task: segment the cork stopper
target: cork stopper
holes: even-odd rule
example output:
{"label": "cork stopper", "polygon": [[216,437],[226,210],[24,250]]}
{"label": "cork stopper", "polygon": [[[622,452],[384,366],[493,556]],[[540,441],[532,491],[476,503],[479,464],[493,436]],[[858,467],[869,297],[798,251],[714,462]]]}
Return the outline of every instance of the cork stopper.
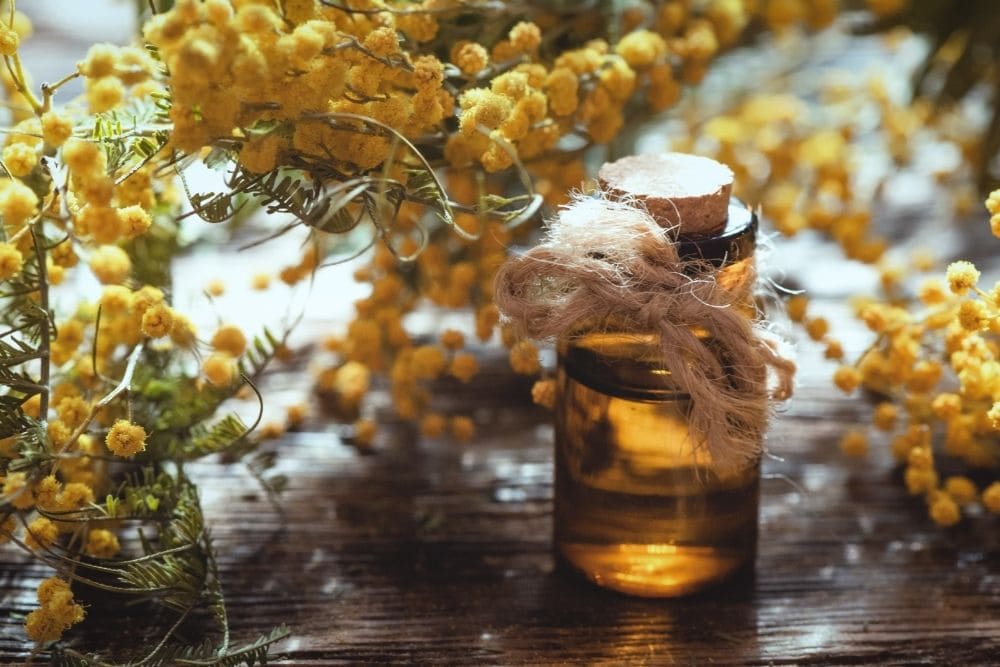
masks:
{"label": "cork stopper", "polygon": [[599,184],[613,196],[635,198],[643,202],[652,216],[664,227],[677,228],[680,235],[709,235],[725,228],[733,181],[733,172],[725,165],[709,158],[673,152],[669,153],[630,156],[603,165],[598,172]]}

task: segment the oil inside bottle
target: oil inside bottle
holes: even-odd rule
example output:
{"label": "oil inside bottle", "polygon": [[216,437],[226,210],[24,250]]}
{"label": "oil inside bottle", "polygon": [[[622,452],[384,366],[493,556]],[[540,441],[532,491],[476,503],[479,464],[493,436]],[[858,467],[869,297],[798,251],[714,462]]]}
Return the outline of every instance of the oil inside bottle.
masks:
{"label": "oil inside bottle", "polygon": [[555,541],[558,556],[598,585],[634,595],[660,597],[685,595],[717,583],[752,563],[756,550],[759,491],[759,460],[736,472],[721,472],[688,429],[689,397],[670,387],[669,374],[657,361],[662,353],[653,335],[597,331],[560,343],[558,408],[556,412]]}

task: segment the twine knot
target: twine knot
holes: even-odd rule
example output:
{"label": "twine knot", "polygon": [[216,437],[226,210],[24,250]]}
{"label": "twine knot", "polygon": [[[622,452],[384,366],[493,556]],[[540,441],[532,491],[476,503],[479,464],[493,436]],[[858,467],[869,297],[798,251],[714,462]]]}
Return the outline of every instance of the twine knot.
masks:
{"label": "twine knot", "polygon": [[760,456],[773,400],[783,400],[791,395],[795,364],[778,353],[778,339],[758,320],[741,311],[739,304],[749,299],[754,277],[750,274],[739,289],[724,289],[704,261],[681,258],[669,231],[660,226],[640,204],[601,197],[578,197],[560,211],[559,217],[549,223],[545,242],[500,267],[496,280],[496,303],[503,315],[529,337],[543,341],[576,334],[582,323],[612,326],[619,330],[657,333],[662,349],[662,364],[669,373],[669,386],[691,397],[689,421],[695,447],[706,447],[716,467],[737,470]]}

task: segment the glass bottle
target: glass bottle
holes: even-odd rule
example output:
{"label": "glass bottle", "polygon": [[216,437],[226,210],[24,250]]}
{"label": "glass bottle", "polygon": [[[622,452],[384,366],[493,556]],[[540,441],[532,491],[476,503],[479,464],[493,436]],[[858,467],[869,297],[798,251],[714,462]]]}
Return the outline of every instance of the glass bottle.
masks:
{"label": "glass bottle", "polygon": [[[671,385],[656,334],[615,331],[602,327],[562,337],[558,345],[554,538],[557,557],[598,585],[633,595],[663,597],[686,595],[712,585],[753,564],[756,550],[760,458],[740,470],[725,472],[715,465],[706,447],[698,445],[688,427],[689,397]],[[747,317],[753,316],[752,289],[756,216],[739,202],[731,199],[725,228],[713,236],[679,236],[681,257],[697,258],[714,267],[714,276],[721,285],[746,296]]]}

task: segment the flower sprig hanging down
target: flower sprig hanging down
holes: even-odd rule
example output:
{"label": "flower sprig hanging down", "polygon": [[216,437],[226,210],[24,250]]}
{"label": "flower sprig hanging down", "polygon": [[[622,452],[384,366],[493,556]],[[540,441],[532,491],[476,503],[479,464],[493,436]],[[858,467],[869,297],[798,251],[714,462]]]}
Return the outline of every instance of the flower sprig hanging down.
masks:
{"label": "flower sprig hanging down", "polygon": [[[281,169],[283,192],[274,193],[275,180],[237,173],[231,184],[261,193],[270,211],[292,211],[315,231],[346,231],[368,220],[385,243],[356,277],[372,286],[371,296],[357,303],[357,316],[344,335],[328,342],[338,360],[319,375],[319,390],[356,408],[365,390],[355,391],[356,364],[391,375],[395,410],[403,419],[426,421],[425,433],[440,434],[449,418],[433,410],[427,385],[440,378],[468,383],[478,370],[475,359],[459,345],[420,343],[402,321],[423,295],[438,307],[474,310],[475,323],[465,332],[485,342],[493,337],[499,318],[492,304],[492,277],[514,237],[513,226],[535,212],[542,197],[553,205],[584,179],[583,156],[587,147],[610,142],[623,131],[627,117],[667,109],[679,99],[684,83],[699,83],[713,57],[734,44],[754,17],[748,3],[719,2],[694,10],[677,3],[656,3],[623,16],[619,40],[602,37],[592,8],[576,13],[492,3],[435,1],[401,5],[374,3],[348,8],[341,2],[304,3],[284,13],[264,3],[241,4],[232,12],[218,2],[199,9],[182,3],[150,24],[147,35],[168,62],[175,94],[172,112],[187,151],[210,145],[234,152],[248,171]],[[767,17],[784,30],[802,22],[820,28],[834,18],[828,2],[794,17]],[[512,339],[504,334],[518,372],[532,374],[538,371],[537,350],[529,343]],[[303,279],[319,261],[311,248],[301,266],[287,266],[279,274],[285,283]],[[206,215],[232,213],[230,194],[203,200]],[[527,191],[513,195],[507,186],[512,171],[529,176]],[[224,91],[227,105],[203,111],[204,101]],[[451,433],[471,434],[470,421],[460,414]],[[310,67],[289,64],[308,49]],[[295,185],[294,174],[308,174],[308,188]],[[446,170],[440,182],[428,175],[428,167]],[[483,35],[468,34],[469,24],[483,27]],[[371,421],[361,420],[358,429],[370,434]],[[328,76],[321,87],[310,82]]]}

